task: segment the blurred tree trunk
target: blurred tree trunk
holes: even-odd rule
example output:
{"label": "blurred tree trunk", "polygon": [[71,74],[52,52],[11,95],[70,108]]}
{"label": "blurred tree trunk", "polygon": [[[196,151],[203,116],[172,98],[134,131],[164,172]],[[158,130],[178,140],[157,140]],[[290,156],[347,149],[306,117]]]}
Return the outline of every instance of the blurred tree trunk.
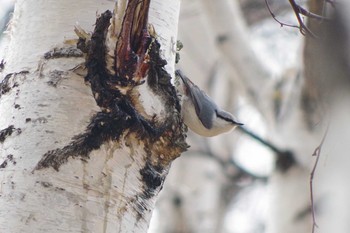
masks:
{"label": "blurred tree trunk", "polygon": [[[238,100],[241,95],[255,103],[260,102],[266,93],[262,92],[254,92],[270,85],[270,75],[269,71],[254,53],[250,45],[250,39],[237,1],[195,1],[189,0],[182,2],[179,30],[179,38],[184,45],[184,49],[180,53],[181,57],[179,65],[189,77],[215,100],[217,104],[232,112],[238,109]],[[199,233],[225,232],[225,216],[231,207],[231,203],[239,189],[236,183],[243,176],[241,170],[232,163],[232,154],[237,147],[238,137],[237,129],[235,132],[211,138],[204,138],[189,132],[189,143],[192,148],[174,163],[168,179],[157,203],[157,213],[155,222],[159,223],[152,232],[175,233],[201,232]],[[252,85],[258,83],[262,85]]]}
{"label": "blurred tree trunk", "polygon": [[[345,117],[347,84],[344,77],[349,77],[347,54],[347,37],[334,31],[347,31],[327,22],[309,21],[308,26],[320,39],[306,37],[303,58],[304,67],[294,67],[294,72],[286,71],[282,77],[272,79],[269,68],[255,56],[240,12],[235,1],[184,1],[180,25],[185,28],[180,31],[180,37],[185,46],[180,63],[188,75],[218,101],[219,105],[233,109],[235,97],[237,93],[249,103],[253,103],[266,120],[269,139],[284,153],[276,154],[276,168],[269,180],[269,195],[268,220],[266,224],[266,233],[280,233],[311,232],[312,226],[310,191],[310,174],[316,158],[311,156],[321,142],[327,128],[329,112]],[[172,171],[171,178],[159,203],[159,221],[168,223],[161,227],[159,232],[220,232],[223,217],[227,211],[228,204],[234,197],[235,191],[227,192],[233,184],[225,181],[225,170],[215,164],[209,155],[227,161],[231,158],[233,149],[236,145],[230,137],[207,139],[201,139],[191,134],[190,139],[193,147],[182,160],[187,162],[177,161],[178,168]],[[344,142],[339,153],[331,153],[326,159],[323,153],[315,175],[315,183],[314,204],[319,213],[330,213],[319,217],[322,227],[321,232],[347,232],[349,228],[344,220],[337,226],[335,217],[331,215],[333,209],[347,217],[345,208],[340,208],[348,191],[340,186],[348,175],[346,167],[349,160],[341,156],[348,150]],[[321,14],[323,1],[311,1],[310,11]],[[208,178],[188,179],[196,174],[206,170],[213,172]],[[332,90],[340,90],[343,97],[343,105],[335,104],[339,98],[334,98],[335,94]],[[343,192],[336,194],[330,187],[333,183]],[[325,150],[332,150],[332,143],[326,141]],[[228,95],[223,87],[236,87]],[[334,142],[340,138],[348,139],[334,132]],[[340,125],[347,125],[345,121],[335,117]],[[334,175],[336,168],[342,169],[340,174]],[[341,18],[343,24],[349,25],[345,18]],[[227,79],[232,79],[233,85],[229,86]],[[224,194],[233,195],[226,199]],[[204,209],[210,202],[211,208]],[[189,202],[197,205],[189,207]],[[327,226],[327,218],[332,224]],[[341,198],[333,199],[334,194]],[[221,71],[228,70],[228,74]]]}
{"label": "blurred tree trunk", "polygon": [[[0,192],[0,232],[147,232],[154,204],[172,161],[186,149],[184,130],[179,112],[179,104],[175,90],[170,81],[174,68],[175,53],[173,44],[176,39],[180,1],[165,0],[143,1],[119,1],[114,13],[104,10],[113,8],[112,1],[88,1],[18,0],[10,29],[11,36],[1,68],[0,99],[0,164],[1,179]],[[77,21],[82,28],[92,31],[97,10],[99,14],[94,31],[90,36],[78,28],[80,52],[72,42],[74,25]],[[148,26],[148,16],[153,28]]]}
{"label": "blurred tree trunk", "polygon": [[[270,205],[272,209],[267,233],[290,232],[312,232],[313,221],[311,212],[315,211],[317,228],[315,232],[348,232],[350,227],[347,220],[334,217],[339,216],[349,217],[349,212],[345,208],[349,191],[345,184],[344,177],[348,177],[350,161],[347,154],[349,133],[348,122],[349,111],[347,106],[349,105],[349,64],[348,57],[349,47],[348,26],[350,22],[347,17],[348,13],[339,8],[341,4],[343,8],[347,3],[343,2],[333,8],[324,1],[310,0],[309,5],[309,11],[321,15],[328,11],[327,17],[332,18],[330,22],[321,22],[310,19],[308,21],[308,27],[317,37],[306,36],[303,57],[303,71],[304,81],[302,87],[294,87],[301,90],[295,97],[297,103],[294,108],[290,109],[290,118],[286,121],[280,122],[281,127],[276,131],[276,135],[284,145],[292,150],[297,163],[284,172],[276,172],[271,179],[272,196]],[[322,141],[323,136],[325,140],[321,147],[320,160],[316,168],[313,183],[313,197],[314,211],[311,207],[310,188],[310,174],[314,165],[316,157],[311,157]],[[326,133],[327,124],[330,130]]]}

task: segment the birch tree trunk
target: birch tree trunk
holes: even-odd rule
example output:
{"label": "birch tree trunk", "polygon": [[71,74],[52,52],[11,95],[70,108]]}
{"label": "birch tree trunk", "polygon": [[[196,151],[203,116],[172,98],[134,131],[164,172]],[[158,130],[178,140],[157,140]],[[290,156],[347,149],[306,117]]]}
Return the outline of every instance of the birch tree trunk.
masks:
{"label": "birch tree trunk", "polygon": [[[272,180],[274,196],[271,200],[271,216],[268,233],[289,232],[348,232],[350,228],[348,221],[349,212],[347,208],[349,189],[346,184],[349,173],[349,158],[348,154],[349,148],[348,142],[349,134],[348,120],[349,116],[349,55],[349,22],[348,11],[344,10],[350,4],[345,1],[340,1],[326,16],[332,20],[328,22],[308,21],[308,27],[317,37],[316,39],[306,35],[303,56],[304,81],[302,89],[298,95],[296,108],[290,110],[295,113],[290,115],[289,120],[283,122],[284,126],[280,128],[280,137],[285,140],[284,144],[293,151],[297,163],[284,173],[276,172],[273,176]],[[311,12],[322,15],[327,3],[322,1],[310,0],[309,7]],[[310,177],[317,155],[320,156],[312,182],[313,189],[312,198],[310,198]],[[317,154],[316,148],[320,148]]]}
{"label": "birch tree trunk", "polygon": [[[0,98],[0,232],[146,232],[157,195],[161,188],[171,163],[186,147],[184,129],[179,113],[179,104],[175,90],[170,81],[174,68],[175,53],[173,43],[176,39],[179,8],[179,1],[166,0],[142,1],[119,1],[113,13],[104,10],[113,8],[113,2],[87,0],[81,1],[19,0],[16,5],[10,31],[11,37],[4,59],[6,63],[1,73]],[[94,31],[90,36],[79,29],[79,51],[74,45],[64,44],[64,40],[71,43],[71,39],[76,38],[73,31],[76,21],[84,29],[92,31],[97,11],[98,15]]]}

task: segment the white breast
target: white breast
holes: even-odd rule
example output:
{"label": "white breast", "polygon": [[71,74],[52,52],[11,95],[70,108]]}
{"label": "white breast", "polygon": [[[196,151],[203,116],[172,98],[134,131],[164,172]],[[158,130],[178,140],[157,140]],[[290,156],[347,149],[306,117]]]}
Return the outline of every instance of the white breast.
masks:
{"label": "white breast", "polygon": [[[226,122],[225,122],[220,119],[215,119],[214,122],[213,127],[210,129],[205,128],[201,121],[199,119],[195,111],[195,109],[191,101],[186,97],[183,98],[181,113],[185,124],[194,132],[202,136],[209,137],[215,136],[219,134],[231,131],[231,130],[236,126],[230,123]],[[221,121],[219,125],[217,121]]]}

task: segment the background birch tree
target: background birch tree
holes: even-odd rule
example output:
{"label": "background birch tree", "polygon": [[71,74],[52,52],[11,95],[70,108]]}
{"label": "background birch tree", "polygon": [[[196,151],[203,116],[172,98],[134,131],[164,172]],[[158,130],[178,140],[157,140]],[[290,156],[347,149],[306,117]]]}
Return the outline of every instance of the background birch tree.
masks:
{"label": "background birch tree", "polygon": [[[348,222],[333,216],[348,216],[345,208],[347,188],[346,183],[348,160],[345,151],[349,151],[344,141],[348,140],[346,116],[348,65],[348,30],[349,20],[345,12],[347,3],[343,1],[332,4],[321,1],[310,1],[309,11],[327,18],[333,18],[335,14],[337,19],[330,22],[326,19],[322,21],[311,19],[307,26],[318,38],[298,36],[305,41],[304,47],[293,52],[290,37],[285,37],[283,46],[279,47],[273,39],[276,34],[284,34],[287,27],[271,30],[264,28],[267,39],[260,43],[272,44],[262,51],[251,45],[259,38],[253,38],[243,19],[243,15],[250,20],[249,16],[242,14],[237,1],[183,1],[180,19],[180,29],[179,36],[185,46],[181,54],[185,71],[202,86],[207,87],[211,95],[220,103],[233,111],[242,112],[240,119],[244,121],[245,126],[259,134],[274,147],[268,147],[275,157],[275,168],[268,178],[267,191],[260,192],[254,199],[244,197],[249,191],[237,196],[237,180],[229,180],[227,174],[239,177],[240,172],[250,167],[242,164],[234,169],[230,164],[238,165],[237,161],[231,161],[232,156],[237,159],[237,148],[242,146],[243,140],[236,142],[237,134],[208,140],[190,137],[192,148],[190,154],[177,160],[165,187],[164,196],[159,199],[159,222],[164,223],[166,219],[172,219],[171,224],[163,224],[157,229],[162,232],[312,232],[314,223],[312,213],[316,214],[318,227],[315,232],[348,232]],[[249,215],[250,219],[245,219],[245,223],[235,219],[230,213],[229,203],[236,202],[236,198],[240,198],[235,206],[243,206],[238,202],[247,199],[242,212],[246,212],[263,199],[267,204],[265,214]],[[290,18],[279,14],[277,18],[283,22],[298,25],[288,2],[269,6],[274,10],[290,8]],[[322,151],[313,181],[313,207],[310,197],[310,176],[316,159],[312,156],[320,144]],[[254,123],[247,121],[249,116],[242,117],[246,107],[251,106],[261,118]],[[276,56],[280,60],[278,70],[268,61],[270,56]],[[322,143],[328,123],[333,133],[331,138],[329,131],[324,143]],[[239,95],[245,106],[232,104]],[[188,179],[195,174],[204,174],[201,179]],[[275,21],[267,25],[278,28],[279,24]],[[286,58],[293,59],[292,63],[283,63]],[[261,155],[263,151],[259,150],[249,152]],[[272,54],[274,46],[280,50]],[[229,226],[230,231],[224,226],[223,221]],[[224,92],[229,85],[231,92]],[[266,16],[271,17],[266,8]],[[189,207],[187,203],[196,203]],[[212,55],[210,60],[206,54]],[[243,229],[238,225],[244,225]]]}

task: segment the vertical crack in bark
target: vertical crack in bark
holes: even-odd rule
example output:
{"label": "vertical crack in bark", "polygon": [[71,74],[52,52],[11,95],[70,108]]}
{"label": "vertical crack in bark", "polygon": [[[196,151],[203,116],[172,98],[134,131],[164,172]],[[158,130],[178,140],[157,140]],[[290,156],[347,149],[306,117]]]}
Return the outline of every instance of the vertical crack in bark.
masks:
{"label": "vertical crack in bark", "polygon": [[128,80],[132,80],[136,83],[139,83],[145,76],[148,69],[148,65],[147,61],[148,57],[146,53],[151,41],[150,36],[147,29],[150,0],[138,1],[140,0],[130,0],[127,7],[118,40],[116,45],[115,64],[115,68],[117,75]]}

